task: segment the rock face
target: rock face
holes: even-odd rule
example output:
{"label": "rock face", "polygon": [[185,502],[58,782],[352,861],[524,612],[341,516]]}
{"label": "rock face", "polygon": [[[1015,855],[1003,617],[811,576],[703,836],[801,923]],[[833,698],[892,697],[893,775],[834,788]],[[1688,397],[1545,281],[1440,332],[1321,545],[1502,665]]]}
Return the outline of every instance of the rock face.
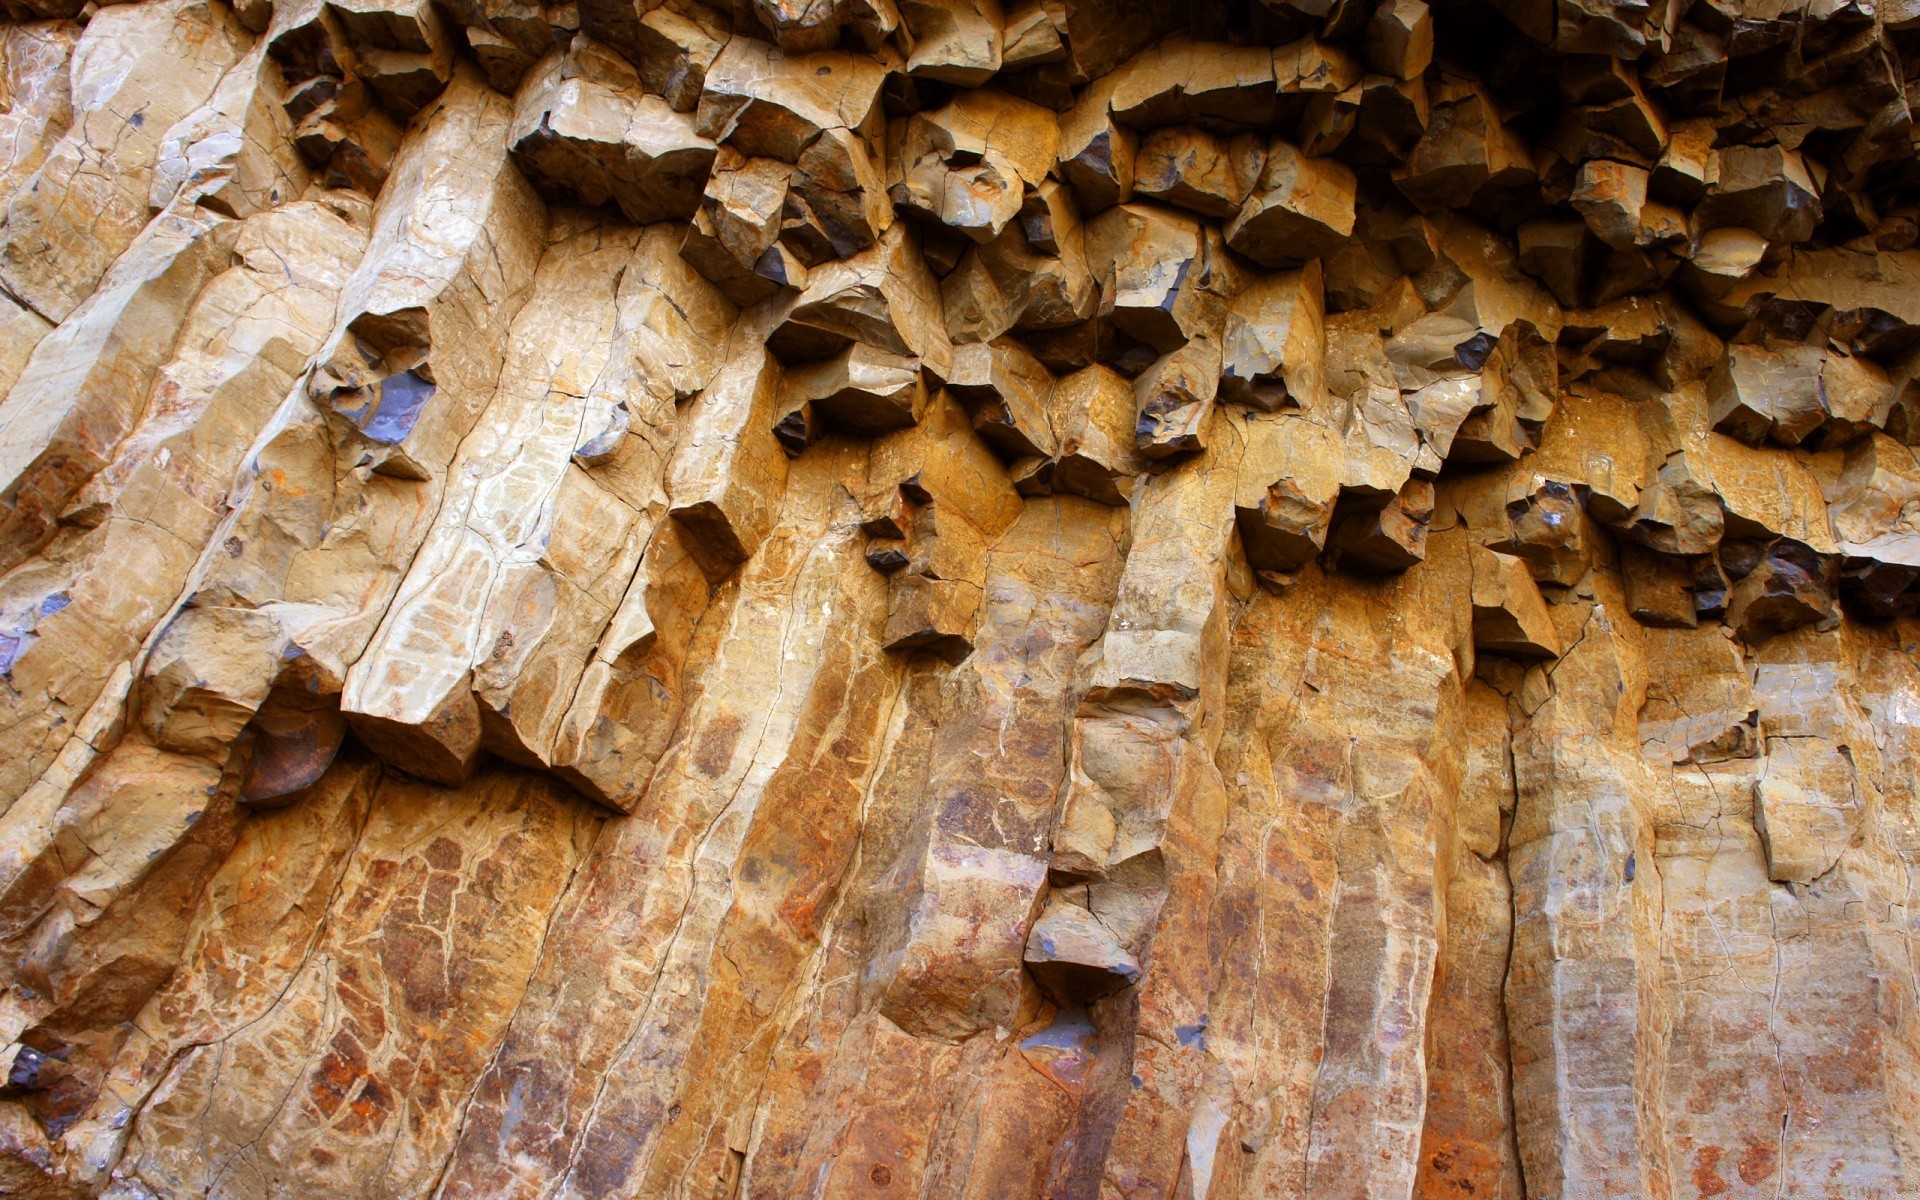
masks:
{"label": "rock face", "polygon": [[1908,1200],[1920,1189],[1920,293],[1920,6],[1511,0],[638,0],[0,0],[0,1198],[853,1200]]}

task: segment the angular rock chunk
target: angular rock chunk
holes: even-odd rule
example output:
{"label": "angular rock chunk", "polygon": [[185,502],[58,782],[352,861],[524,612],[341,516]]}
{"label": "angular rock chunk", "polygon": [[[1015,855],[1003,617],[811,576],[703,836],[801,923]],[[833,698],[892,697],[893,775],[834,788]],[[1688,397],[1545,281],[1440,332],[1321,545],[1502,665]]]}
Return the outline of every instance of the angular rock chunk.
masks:
{"label": "angular rock chunk", "polygon": [[1056,893],[1032,928],[1025,954],[1025,964],[1046,991],[1064,1006],[1084,1004],[1123,989],[1135,982],[1141,973],[1138,960],[1122,946],[1112,930],[1084,905],[1064,901]]}
{"label": "angular rock chunk", "polygon": [[1199,334],[1159,359],[1136,379],[1134,387],[1138,407],[1136,442],[1140,451],[1152,460],[1202,450],[1218,390],[1221,371],[1221,348],[1218,339],[1210,333]]}
{"label": "angular rock chunk", "polygon": [[518,94],[511,140],[515,160],[533,183],[551,197],[575,196],[590,204],[614,203],[637,223],[689,217],[695,212],[715,157],[715,144],[695,131],[693,119],[658,97],[644,93],[634,69],[609,49],[580,37],[566,51],[556,51],[530,74]]}
{"label": "angular rock chunk", "polygon": [[1285,141],[1271,142],[1259,181],[1241,209],[1225,227],[1226,242],[1233,249],[1268,267],[1285,267],[1334,252],[1347,242],[1354,229],[1355,178],[1350,168],[1331,159],[1310,159]]}
{"label": "angular rock chunk", "polygon": [[1520,658],[1557,658],[1561,651],[1561,642],[1539,590],[1524,560],[1477,546],[1471,551],[1472,577],[1473,638],[1476,651]]}
{"label": "angular rock chunk", "polygon": [[1112,94],[1119,81],[1114,75],[1107,75],[1093,81],[1060,121],[1059,174],[1071,186],[1088,213],[1097,213],[1131,198],[1135,180],[1135,163],[1140,135],[1132,128],[1117,121],[1111,111]]}
{"label": "angular rock chunk", "polygon": [[[903,561],[888,570],[888,612],[882,643],[895,652],[927,652],[956,663],[970,655],[979,624],[985,577],[985,552],[1019,514],[1021,502],[1005,470],[971,429],[971,423],[952,397],[943,393],[931,403],[921,425],[876,442],[868,466],[868,529],[878,535],[904,538]],[[869,563],[879,569],[890,565],[869,553]]]}
{"label": "angular rock chunk", "polygon": [[864,436],[874,436],[916,424],[926,407],[928,390],[918,360],[856,343],[835,357],[787,369],[783,385],[786,405],[805,404],[829,427]]}
{"label": "angular rock chunk", "polygon": [[109,267],[147,224],[154,167],[169,129],[207,102],[225,72],[245,55],[247,36],[227,8],[200,0],[166,0],[153,4],[114,6],[90,23],[74,50],[71,69],[76,111],[73,125],[48,149],[30,179],[6,196],[5,221],[0,226],[0,287],[51,322],[64,322],[93,291]]}
{"label": "angular rock chunk", "polygon": [[702,6],[689,5],[686,13],[664,5],[642,15],[637,30],[637,56],[634,61],[642,86],[649,92],[664,98],[675,111],[694,112],[704,89],[706,75],[729,39],[715,12]]}
{"label": "angular rock chunk", "polygon": [[1834,604],[1834,581],[1831,561],[1803,543],[1781,538],[1758,553],[1758,560],[1735,581],[1727,599],[1727,624],[1750,646],[1778,635],[1808,625],[1834,622],[1839,616]]}
{"label": "angular rock chunk", "polygon": [[1808,440],[1828,422],[1829,413],[1822,373],[1822,351],[1818,346],[1792,345],[1777,348],[1737,344],[1728,347],[1726,358],[1709,381],[1710,407],[1708,417],[1715,429],[1754,446],[1768,439],[1792,447]]}
{"label": "angular rock chunk", "polygon": [[919,239],[905,223],[895,223],[875,246],[853,257],[827,264],[810,273],[806,288],[775,318],[765,341],[782,361],[799,363],[837,353],[854,342],[893,354],[918,358],[937,377],[947,377],[953,353],[942,314],[939,290],[919,253]]}
{"label": "angular rock chunk", "polygon": [[1073,493],[1107,505],[1126,504],[1146,463],[1135,442],[1136,399],[1127,379],[1096,363],[1055,381],[1047,397],[1049,422],[1058,442],[1058,456],[1051,466],[1049,481],[1053,491]]}
{"label": "angular rock chunk", "polygon": [[824,130],[845,127],[866,134],[880,114],[880,89],[887,71],[868,56],[835,51],[788,57],[770,44],[745,37],[734,37],[708,70],[694,125],[695,132],[717,143],[730,145],[744,155],[770,157],[793,163]]}
{"label": "angular rock chunk", "polygon": [[1325,317],[1322,264],[1315,260],[1300,269],[1261,276],[1231,299],[1224,328],[1220,394],[1223,399],[1269,413],[1289,406],[1317,413],[1324,403]]}
{"label": "angular rock chunk", "polygon": [[1558,365],[1553,349],[1529,321],[1518,320],[1506,328],[1482,366],[1478,399],[1454,434],[1446,458],[1464,462],[1510,462],[1536,447],[1559,394]]}
{"label": "angular rock chunk", "polygon": [[456,34],[447,28],[440,8],[429,0],[327,0],[327,13],[344,41],[354,74],[369,85],[387,111],[404,123],[427,106],[451,80]]}
{"label": "angular rock chunk", "polygon": [[1249,415],[1246,421],[1247,445],[1240,464],[1234,511],[1242,544],[1250,566],[1261,572],[1292,573],[1314,559],[1325,547],[1340,491],[1342,452],[1338,436],[1310,414],[1283,412],[1270,415]]}
{"label": "angular rock chunk", "polygon": [[992,241],[1021,211],[1027,188],[1040,186],[1053,162],[1058,135],[1055,116],[1039,106],[992,91],[965,92],[946,106],[930,114],[916,114],[908,119],[898,152],[900,181],[891,190],[895,204],[924,214],[980,243]]}
{"label": "angular rock chunk", "polygon": [[1236,214],[1263,171],[1265,143],[1254,134],[1241,134],[1229,140],[1189,125],[1158,130],[1145,137],[1136,160],[1136,193],[1207,216],[1226,218]]}
{"label": "angular rock chunk", "polygon": [[745,158],[730,147],[722,147],[716,155],[698,212],[688,226],[681,254],[736,304],[745,306],[760,302],[785,289],[805,286],[807,274],[777,245],[794,167],[773,158]]}
{"label": "angular rock chunk", "polygon": [[1615,525],[1621,532],[1650,549],[1668,554],[1687,556],[1711,553],[1719,542],[1725,527],[1725,514],[1699,453],[1682,451],[1666,457],[1652,480],[1641,492],[1635,509]]}
{"label": "angular rock chunk", "polygon": [[1027,349],[1009,338],[989,343],[974,343],[955,348],[948,389],[970,409],[976,431],[1009,462],[1035,457],[1053,458],[1058,443],[1049,422],[1050,394],[1055,382],[1045,367]]}
{"label": "angular rock chunk", "polygon": [[1130,337],[1163,353],[1175,349],[1207,324],[1211,305],[1198,284],[1204,272],[1201,230],[1194,218],[1146,205],[1125,205],[1097,216],[1086,227],[1088,264],[1101,286],[1101,316]]}
{"label": "angular rock chunk", "polygon": [[1432,482],[1413,478],[1383,503],[1371,500],[1356,500],[1351,492],[1344,496],[1326,545],[1339,553],[1339,564],[1370,573],[1391,573],[1405,570],[1425,559],[1428,527],[1435,507]]}
{"label": "angular rock chunk", "polygon": [[685,546],[713,581],[724,579],[752,555],[773,528],[787,476],[787,460],[775,436],[782,367],[768,350],[771,332],[781,318],[782,302],[772,301],[744,313],[728,336],[717,375],[685,410],[681,453],[676,456],[667,479],[670,513],[685,533]]}
{"label": "angular rock chunk", "polygon": [[1116,119],[1136,129],[1145,130],[1204,118],[1257,129],[1273,120],[1277,90],[1274,53],[1265,47],[1228,45],[1173,36],[1140,53],[1117,71],[1109,109]]}
{"label": "angular rock chunk", "polygon": [[950,334],[957,341],[989,341],[1010,330],[1064,330],[1093,318],[1101,291],[1091,270],[1085,238],[1069,191],[1051,179],[1026,198],[1018,222],[986,245],[971,248],[940,286]]}
{"label": "angular rock chunk", "polygon": [[1821,218],[1819,195],[1799,153],[1778,145],[1764,147],[1736,145],[1718,151],[1715,176],[1694,214],[1702,230],[1728,225],[1744,228],[1775,244],[1806,241]]}
{"label": "angular rock chunk", "polygon": [[1378,7],[1369,21],[1365,33],[1365,49],[1368,63],[1374,70],[1403,79],[1413,79],[1425,71],[1433,56],[1433,22],[1427,5],[1420,0],[1390,0]]}
{"label": "angular rock chunk", "polygon": [[1482,211],[1534,178],[1532,156],[1523,140],[1504,125],[1493,97],[1479,85],[1450,79],[1443,82],[1433,98],[1432,114],[1420,139],[1393,175],[1398,189],[1417,207],[1426,212],[1449,207]]}
{"label": "angular rock chunk", "polygon": [[899,0],[900,18],[910,36],[912,49],[906,67],[912,75],[969,88],[983,84],[1001,69],[1004,42],[1002,10],[998,0]]}

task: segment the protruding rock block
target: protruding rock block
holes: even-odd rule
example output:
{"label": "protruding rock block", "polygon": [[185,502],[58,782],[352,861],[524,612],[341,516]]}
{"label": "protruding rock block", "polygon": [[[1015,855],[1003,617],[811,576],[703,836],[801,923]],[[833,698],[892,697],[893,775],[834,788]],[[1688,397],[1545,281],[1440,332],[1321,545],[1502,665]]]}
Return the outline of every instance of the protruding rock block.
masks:
{"label": "protruding rock block", "polygon": [[1524,560],[1477,546],[1471,551],[1473,640],[1476,651],[1519,658],[1557,658],[1562,645],[1542,596]]}
{"label": "protruding rock block", "polygon": [[1136,442],[1140,452],[1152,460],[1202,450],[1221,376],[1221,347],[1216,337],[1203,333],[1160,358],[1137,377],[1134,387],[1138,408]]}
{"label": "protruding rock block", "polygon": [[992,242],[1021,211],[1027,188],[1042,184],[1055,159],[1058,131],[1055,115],[1034,104],[990,91],[969,91],[938,110],[909,117],[898,150],[898,181],[891,190],[895,205],[921,213],[979,243]]}
{"label": "protruding rock block", "polygon": [[1220,398],[1268,413],[1289,407],[1317,413],[1324,403],[1325,318],[1321,263],[1315,261],[1293,271],[1263,275],[1235,295],[1229,305],[1223,336]]}
{"label": "protruding rock block", "polygon": [[1736,344],[1728,347],[1727,357],[1711,379],[1709,417],[1715,429],[1755,446],[1768,439],[1792,447],[1808,440],[1828,422],[1829,414],[1822,376],[1822,350],[1814,345],[1793,345],[1776,348],[1754,345]]}
{"label": "protruding rock block", "polygon": [[1268,267],[1285,267],[1328,254],[1344,245],[1354,230],[1355,178],[1350,168],[1334,160],[1308,158],[1287,142],[1276,140],[1269,146],[1261,176],[1251,195],[1224,230],[1229,247]]}
{"label": "protruding rock block", "polygon": [[1101,285],[1101,317],[1132,338],[1162,353],[1176,349],[1208,323],[1211,305],[1201,289],[1203,244],[1198,223],[1192,218],[1147,205],[1126,205],[1101,214],[1086,225],[1088,263]]}
{"label": "protruding rock block", "polygon": [[148,208],[155,165],[170,129],[209,100],[225,71],[243,58],[248,36],[225,6],[198,0],[167,0],[156,4],[111,7],[81,35],[72,60],[73,124],[47,149],[29,177],[0,199],[7,206],[0,230],[0,287],[44,318],[55,323],[65,321],[94,290],[116,258],[131,245],[153,215]]}
{"label": "protruding rock block", "polygon": [[1250,415],[1246,420],[1247,445],[1241,461],[1234,508],[1241,541],[1249,563],[1256,571],[1291,573],[1305,566],[1325,548],[1340,491],[1342,452],[1337,435],[1310,415],[1285,412],[1267,416]]}
{"label": "protruding rock block", "polygon": [[1053,491],[1073,493],[1108,505],[1125,504],[1146,464],[1135,442],[1136,399],[1130,383],[1107,367],[1093,364],[1056,381],[1048,395],[1049,423],[1057,439],[1058,457],[1051,466],[1049,482]]}
{"label": "protruding rock block", "polygon": [[1136,162],[1135,193],[1204,215],[1223,219],[1236,214],[1263,172],[1266,144],[1254,134],[1243,134],[1227,139],[1190,125],[1157,130],[1144,138]]}
{"label": "protruding rock block", "polygon": [[693,118],[643,90],[633,67],[610,50],[582,37],[564,52],[556,51],[530,74],[517,97],[511,141],[516,162],[542,191],[557,198],[575,196],[589,204],[616,203],[629,218],[640,223],[693,216],[715,158],[715,144],[695,131]]}
{"label": "protruding rock block", "polygon": [[965,87],[979,87],[1001,69],[1004,41],[1002,8],[997,0],[899,0],[900,18],[911,39],[912,50],[906,65],[911,75]]}
{"label": "protruding rock block", "polygon": [[893,354],[916,357],[938,377],[944,378],[951,368],[952,349],[941,314],[940,292],[918,251],[918,237],[903,223],[893,225],[877,245],[851,258],[832,262],[810,273],[806,289],[776,316],[766,343],[784,362],[802,362],[836,353],[856,342]]}
{"label": "protruding rock block", "polygon": [[1086,907],[1055,897],[1051,898],[1041,917],[1035,922],[1028,939],[1025,958],[1028,969],[1052,997],[1063,1006],[1081,1005],[1131,986],[1140,975],[1140,965],[1102,921]]}
{"label": "protruding rock block", "polygon": [[1046,368],[1015,340],[1003,339],[990,343],[973,343],[955,348],[948,389],[972,411],[974,426],[984,440],[1010,462],[1031,457],[1052,458],[1058,443],[1049,422],[1050,394],[1055,382]]}
{"label": "protruding rock block", "polygon": [[1462,462],[1512,462],[1536,447],[1559,396],[1559,366],[1553,349],[1529,322],[1522,319],[1507,327],[1482,365],[1478,399],[1454,434],[1447,457]]}
{"label": "protruding rock block", "polygon": [[699,135],[733,147],[744,155],[770,157],[793,163],[822,132],[839,127],[867,133],[880,113],[880,89],[887,72],[879,63],[865,56],[833,51],[789,57],[768,43],[735,36],[708,69],[693,128]]}
{"label": "protruding rock block", "polygon": [[[1328,538],[1328,547],[1339,552],[1340,565],[1367,573],[1383,574],[1404,571],[1425,558],[1428,527],[1435,508],[1433,486],[1428,480],[1411,479],[1383,504],[1363,502],[1363,507],[1343,498],[1342,511],[1336,512],[1336,522]],[[1350,506],[1358,511],[1343,511]]]}

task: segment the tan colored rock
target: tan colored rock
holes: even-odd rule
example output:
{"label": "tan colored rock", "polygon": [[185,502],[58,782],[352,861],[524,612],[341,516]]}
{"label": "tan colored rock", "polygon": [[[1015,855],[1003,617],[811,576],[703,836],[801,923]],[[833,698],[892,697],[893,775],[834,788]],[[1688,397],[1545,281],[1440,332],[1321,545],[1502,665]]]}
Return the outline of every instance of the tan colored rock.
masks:
{"label": "tan colored rock", "polygon": [[1476,546],[1472,552],[1473,634],[1476,651],[1522,658],[1557,658],[1561,649],[1557,630],[1524,560]]}
{"label": "tan colored rock", "polygon": [[1263,275],[1234,296],[1228,308],[1223,337],[1221,394],[1224,398],[1265,412],[1293,406],[1311,413],[1321,411],[1326,393],[1323,377],[1326,346],[1322,266],[1316,260],[1296,271]]}
{"label": "tan colored rock", "polygon": [[631,220],[640,223],[691,216],[714,160],[714,144],[694,130],[694,120],[658,97],[641,92],[638,74],[610,50],[583,38],[565,52],[556,52],[534,70],[519,90],[511,139],[516,161],[535,184],[552,197],[577,197],[589,204],[616,203]]}
{"label": "tan colored rock", "polygon": [[1901,61],[1920,9],[1635,8],[1605,0],[1503,0],[1489,11],[1340,0],[911,0],[238,0],[229,8],[8,0],[0,37],[0,509],[0,1193],[50,1197],[1135,1197],[1902,1197],[1920,1194],[1920,1037],[1910,907],[1920,581],[1920,214]]}
{"label": "tan colored rock", "polygon": [[1002,10],[996,0],[900,0],[900,18],[911,39],[912,50],[906,65],[911,74],[958,86],[975,87],[985,82],[1000,69],[1004,42]]}
{"label": "tan colored rock", "polygon": [[96,289],[106,271],[147,223],[153,172],[168,130],[207,101],[227,69],[243,58],[246,35],[225,9],[190,0],[116,9],[82,35],[72,58],[73,123],[43,155],[29,178],[13,180],[0,242],[0,286],[49,321],[62,322]]}
{"label": "tan colored rock", "polygon": [[1332,252],[1343,244],[1353,231],[1355,182],[1351,170],[1332,160],[1310,159],[1282,140],[1269,145],[1261,176],[1249,198],[1224,231],[1229,247],[1264,265],[1278,268]]}
{"label": "tan colored rock", "polygon": [[879,91],[886,71],[867,57],[836,52],[788,57],[769,44],[738,36],[730,40],[707,72],[693,131],[718,143],[730,145],[744,155],[773,157],[792,163],[822,131],[845,127],[864,132],[879,115]]}

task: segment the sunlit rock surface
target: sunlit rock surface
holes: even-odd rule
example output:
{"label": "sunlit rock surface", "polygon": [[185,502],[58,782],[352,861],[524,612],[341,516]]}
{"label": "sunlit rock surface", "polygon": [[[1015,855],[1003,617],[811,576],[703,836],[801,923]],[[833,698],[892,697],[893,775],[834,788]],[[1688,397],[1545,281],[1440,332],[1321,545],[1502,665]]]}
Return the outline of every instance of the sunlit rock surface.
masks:
{"label": "sunlit rock surface", "polygon": [[1920,71],[1920,6],[1585,0],[729,0],[0,0],[0,1198],[826,1200],[1909,1200],[1920,1195],[1920,781],[1920,166],[1906,71]]}

